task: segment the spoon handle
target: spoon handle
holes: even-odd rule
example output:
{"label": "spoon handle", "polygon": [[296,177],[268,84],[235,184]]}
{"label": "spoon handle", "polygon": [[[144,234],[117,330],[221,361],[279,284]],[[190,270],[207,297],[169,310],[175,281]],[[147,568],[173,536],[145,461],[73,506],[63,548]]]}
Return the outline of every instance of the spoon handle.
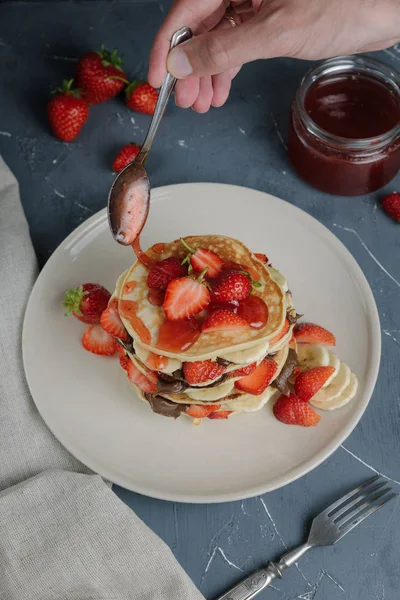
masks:
{"label": "spoon handle", "polygon": [[[152,145],[156,133],[168,102],[170,96],[175,86],[177,79],[167,72],[167,73],[159,93],[158,99],[153,117],[140,153],[135,160],[143,163]],[[193,35],[191,29],[188,27],[183,27],[174,34],[171,41],[170,49],[190,39]]]}

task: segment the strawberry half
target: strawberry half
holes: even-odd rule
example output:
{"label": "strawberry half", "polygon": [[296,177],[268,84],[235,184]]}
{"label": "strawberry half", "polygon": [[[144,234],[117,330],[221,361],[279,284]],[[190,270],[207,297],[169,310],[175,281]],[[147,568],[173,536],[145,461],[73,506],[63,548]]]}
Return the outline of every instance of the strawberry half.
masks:
{"label": "strawberry half", "polygon": [[169,284],[172,280],[182,278],[187,274],[187,270],[185,266],[181,264],[181,261],[177,258],[172,256],[161,261],[155,263],[148,274],[147,283],[148,287],[152,289],[166,290]]}
{"label": "strawberry half", "polygon": [[257,367],[257,363],[253,363],[251,364],[246,366],[242,368],[236,370],[230,373],[231,377],[244,377],[254,372]]}
{"label": "strawberry half", "polygon": [[320,367],[316,367],[306,371],[301,372],[297,377],[295,381],[295,393],[297,397],[304,401],[309,401],[325,384],[335,371],[334,367],[328,366],[324,366]]}
{"label": "strawberry half", "polygon": [[193,418],[204,418],[208,416],[212,413],[220,408],[220,405],[196,405],[192,404],[187,406],[185,410],[186,414],[187,414]]}
{"label": "strawberry half", "polygon": [[187,277],[175,279],[169,283],[166,292],[163,307],[168,320],[177,320],[188,319],[196,314],[200,313],[210,302],[210,292],[203,282],[201,277],[197,280]]}
{"label": "strawberry half", "polygon": [[298,343],[303,343],[318,344],[332,346],[336,346],[336,340],[334,335],[330,332],[324,328],[318,325],[311,323],[297,323],[294,328],[294,334],[295,338]]}
{"label": "strawberry half", "polygon": [[108,333],[98,324],[88,325],[82,337],[82,346],[88,351],[100,355],[114,355],[117,349],[117,345],[113,336]]}
{"label": "strawberry half", "polygon": [[75,288],[66,291],[62,305],[67,309],[65,315],[67,316],[72,313],[76,318],[85,323],[92,324],[100,322],[101,315],[107,307],[111,295],[109,291],[100,285],[92,283],[86,283]]}
{"label": "strawberry half", "polygon": [[261,253],[254,253],[254,255],[257,259],[266,264],[268,264],[268,258],[265,254]]}
{"label": "strawberry half", "polygon": [[127,367],[130,361],[125,351],[121,346],[117,345],[117,353],[119,358],[120,366],[125,370],[127,370]]}
{"label": "strawberry half", "polygon": [[317,425],[321,418],[313,409],[309,404],[298,398],[293,393],[288,396],[282,395],[277,401],[273,407],[273,411],[276,418],[283,423],[293,425],[300,425],[298,426],[308,427]]}
{"label": "strawberry half", "polygon": [[210,360],[204,361],[184,362],[183,369],[185,380],[190,384],[197,384],[216,379],[225,373],[226,367]]}
{"label": "strawberry half", "polygon": [[273,378],[277,370],[278,366],[276,362],[271,359],[266,358],[260,363],[252,373],[240,379],[235,382],[235,387],[244,392],[254,395],[261,395],[269,385]]}
{"label": "strawberry half", "polygon": [[104,330],[109,333],[113,336],[124,341],[129,341],[129,336],[116,309],[111,306],[104,310],[102,314],[100,319],[100,323]]}
{"label": "strawberry half", "polygon": [[213,302],[228,302],[244,300],[250,293],[252,289],[252,282],[250,276],[246,273],[235,271],[224,271],[218,279],[213,287],[212,294],[212,298]]}
{"label": "strawberry half", "polygon": [[187,244],[185,240],[181,238],[181,242],[188,252],[188,254],[184,261],[184,262],[189,262],[194,271],[200,273],[207,269],[206,275],[210,278],[214,278],[221,272],[223,265],[223,261],[215,252],[202,247],[192,248]]}
{"label": "strawberry half", "polygon": [[210,419],[227,419],[229,416],[234,411],[213,411],[213,412],[206,416]]}
{"label": "strawberry half", "polygon": [[147,377],[137,368],[130,359],[127,368],[127,372],[129,380],[138,386],[141,391],[146,392],[154,393],[157,389],[157,377],[153,378]]}
{"label": "strawberry half", "polygon": [[207,318],[202,327],[202,331],[209,333],[219,331],[236,330],[236,331],[249,329],[250,327],[246,321],[230,310],[222,309],[214,312]]}

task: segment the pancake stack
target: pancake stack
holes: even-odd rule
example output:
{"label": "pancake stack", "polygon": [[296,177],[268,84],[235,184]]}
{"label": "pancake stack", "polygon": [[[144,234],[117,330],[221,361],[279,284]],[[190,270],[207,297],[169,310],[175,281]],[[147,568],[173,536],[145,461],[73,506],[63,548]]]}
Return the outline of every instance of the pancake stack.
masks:
{"label": "pancake stack", "polygon": [[[127,340],[119,340],[121,366],[127,371],[129,380],[140,398],[147,402],[154,412],[170,417],[188,416],[198,425],[203,418],[218,419],[226,418],[236,413],[260,410],[278,390],[285,392],[297,363],[296,346],[292,331],[298,318],[286,280],[268,261],[264,255],[255,255],[241,242],[228,237],[210,235],[189,237],[164,244],[156,244],[146,252],[146,257],[154,264],[173,256],[183,262],[187,255],[187,248],[203,248],[216,253],[223,263],[223,272],[234,270],[247,274],[253,286],[248,298],[242,301],[220,304],[213,302],[198,314],[187,320],[169,321],[162,305],[164,292],[148,288],[149,268],[137,260],[131,268],[120,276],[110,303],[116,308],[127,331]],[[210,331],[202,329],[208,317],[218,310],[240,314],[248,319],[248,327],[236,329],[229,326]],[[254,313],[245,309],[254,304],[265,308],[266,319],[252,319]],[[207,271],[204,275],[212,297],[216,279],[207,278]],[[195,276],[189,267],[188,277]]]}

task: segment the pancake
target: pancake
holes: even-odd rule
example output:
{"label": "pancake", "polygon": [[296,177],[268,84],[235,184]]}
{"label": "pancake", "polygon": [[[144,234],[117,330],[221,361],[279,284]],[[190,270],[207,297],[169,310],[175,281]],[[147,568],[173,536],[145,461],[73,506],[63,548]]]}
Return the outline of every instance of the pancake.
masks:
{"label": "pancake", "polygon": [[[148,270],[138,260],[127,273],[122,275],[118,281],[115,295],[118,299],[118,310],[124,325],[135,342],[148,351],[185,362],[225,356],[233,351],[246,350],[263,342],[267,343],[275,339],[284,326],[287,308],[287,296],[278,283],[272,279],[266,265],[259,260],[239,241],[223,236],[209,235],[211,236],[195,236],[184,238],[191,247],[200,245],[216,252],[224,262],[232,261],[241,264],[261,286],[254,289],[253,294],[263,300],[268,308],[268,322],[260,329],[251,329],[243,331],[233,331],[203,332],[189,349],[182,352],[171,351],[157,346],[160,328],[165,319],[163,308],[149,303],[147,283]],[[183,260],[187,252],[179,239],[173,242],[164,244],[161,255],[150,248],[147,252],[148,256],[156,260],[162,260],[173,255]],[[247,364],[244,359],[237,364]]]}

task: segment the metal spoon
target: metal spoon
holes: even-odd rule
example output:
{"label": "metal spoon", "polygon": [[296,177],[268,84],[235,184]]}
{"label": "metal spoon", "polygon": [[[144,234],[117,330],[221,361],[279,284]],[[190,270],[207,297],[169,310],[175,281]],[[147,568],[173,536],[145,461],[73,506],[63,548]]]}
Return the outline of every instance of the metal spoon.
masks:
{"label": "metal spoon", "polygon": [[[125,246],[130,245],[137,239],[144,226],[148,215],[150,200],[150,182],[144,167],[144,162],[149,152],[169,99],[177,80],[171,74],[167,73],[161,88],[153,117],[143,145],[137,157],[118,174],[110,190],[108,201],[108,216],[110,228],[115,241]],[[190,39],[192,35],[190,28],[184,27],[173,35],[171,42],[170,49]]]}

